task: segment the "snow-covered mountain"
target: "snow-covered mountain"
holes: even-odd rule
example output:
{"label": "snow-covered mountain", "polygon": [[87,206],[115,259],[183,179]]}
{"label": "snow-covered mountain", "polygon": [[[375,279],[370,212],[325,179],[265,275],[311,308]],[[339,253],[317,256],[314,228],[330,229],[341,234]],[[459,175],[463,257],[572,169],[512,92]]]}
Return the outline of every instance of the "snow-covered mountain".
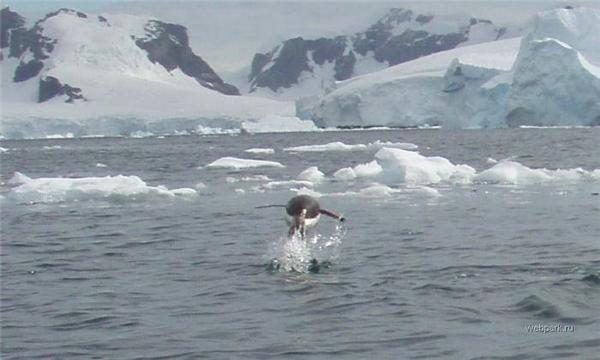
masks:
{"label": "snow-covered mountain", "polygon": [[447,15],[419,14],[409,9],[393,8],[384,16],[364,31],[349,35],[342,35],[331,38],[305,39],[299,36],[285,41],[266,53],[257,53],[253,59],[249,76],[249,91],[263,95],[287,98],[316,95],[336,82],[416,59],[434,53],[472,44],[498,40],[516,36],[515,31],[495,25],[489,20],[479,19],[465,15]]}
{"label": "snow-covered mountain", "polygon": [[529,125],[544,126],[567,125],[600,125],[600,14],[597,10],[565,8],[541,12],[536,17],[532,33],[521,39],[509,39],[462,47],[434,54],[340,83],[335,89],[315,102],[297,102],[298,115],[312,118],[321,126],[384,126],[405,127],[427,125],[439,125],[450,128],[497,127]]}
{"label": "snow-covered mountain", "polygon": [[134,131],[189,131],[199,126],[236,127],[243,120],[259,119],[269,115],[293,115],[293,104],[239,95],[237,88],[224,82],[203,59],[194,53],[189,45],[187,30],[183,26],[162,22],[156,19],[129,15],[93,15],[73,10],[63,9],[50,13],[27,29],[25,18],[7,8],[1,10],[2,124],[2,135],[6,137],[33,137],[70,132],[76,135],[111,135],[128,134]]}

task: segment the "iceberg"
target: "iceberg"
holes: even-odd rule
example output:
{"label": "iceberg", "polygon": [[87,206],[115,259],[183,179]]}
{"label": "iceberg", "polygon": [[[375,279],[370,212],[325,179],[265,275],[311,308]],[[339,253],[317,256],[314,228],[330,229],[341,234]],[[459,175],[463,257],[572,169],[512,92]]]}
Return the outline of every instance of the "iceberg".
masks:
{"label": "iceberg", "polygon": [[491,128],[529,125],[542,126],[600,126],[600,16],[600,12],[593,9],[580,8],[549,10],[538,14],[530,34],[522,38],[515,38],[462,47],[426,56],[379,71],[338,83],[335,89],[321,97],[309,112],[304,105],[301,109],[302,115],[311,117],[320,127],[370,127],[374,126],[405,127],[438,126],[445,128]]}
{"label": "iceberg", "polygon": [[600,125],[600,68],[593,65],[578,51],[569,45],[558,40],[550,38],[540,40],[524,40],[514,69],[513,82],[508,94],[506,122],[508,126],[514,126],[533,125],[537,126],[578,125]]}

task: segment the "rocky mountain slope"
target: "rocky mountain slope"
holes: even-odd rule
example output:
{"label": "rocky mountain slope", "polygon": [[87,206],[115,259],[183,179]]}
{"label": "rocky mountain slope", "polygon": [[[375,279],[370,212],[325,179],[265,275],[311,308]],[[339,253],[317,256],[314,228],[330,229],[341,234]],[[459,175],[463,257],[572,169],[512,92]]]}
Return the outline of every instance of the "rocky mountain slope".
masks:
{"label": "rocky mountain slope", "polygon": [[180,25],[163,22],[157,19],[123,14],[94,15],[68,9],[63,9],[50,13],[27,28],[25,18],[5,7],[1,12],[1,37],[2,103],[3,107],[2,134],[7,137],[43,136],[48,134],[69,132],[76,135],[95,134],[128,134],[133,131],[148,131],[148,121],[161,121],[160,131],[190,131],[199,126],[234,127],[242,121],[262,118],[269,115],[293,115],[293,104],[239,95],[238,89],[222,80],[203,59],[190,48],[187,30]]}
{"label": "rocky mountain slope", "polygon": [[[496,26],[489,20],[473,18],[465,15],[441,16],[418,14],[408,9],[394,8],[374,24],[364,31],[351,35],[343,35],[331,38],[306,39],[299,37],[287,40],[266,53],[257,53],[253,59],[249,78],[249,92],[281,94],[292,93],[292,97],[312,95],[328,87],[336,81],[340,81],[412,60],[434,53],[451,49],[461,46],[502,39],[514,35],[505,27]],[[296,91],[290,88],[303,88],[306,90]]]}

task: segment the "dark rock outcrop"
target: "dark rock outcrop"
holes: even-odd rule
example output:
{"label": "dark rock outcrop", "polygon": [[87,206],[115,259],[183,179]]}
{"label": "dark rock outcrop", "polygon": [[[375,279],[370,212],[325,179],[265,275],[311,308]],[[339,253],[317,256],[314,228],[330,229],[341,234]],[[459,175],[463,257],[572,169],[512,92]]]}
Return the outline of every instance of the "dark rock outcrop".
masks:
{"label": "dark rock outcrop", "polygon": [[[30,51],[33,58],[27,62],[21,61],[14,74],[13,81],[18,82],[25,81],[34,77],[38,76],[44,65],[43,61],[49,58],[49,54],[52,52],[57,41],[56,39],[51,39],[42,35],[41,19],[31,29],[27,30],[24,26],[24,19],[19,15],[6,8],[2,10],[2,37],[6,36],[6,42],[3,41],[2,47],[9,46],[9,52],[8,57],[20,58],[26,51]],[[44,19],[47,19],[52,14],[48,14]],[[8,23],[3,23],[6,18]]]}
{"label": "dark rock outcrop", "polygon": [[43,102],[60,95],[66,95],[68,99],[64,102],[72,103],[76,100],[86,100],[81,93],[81,88],[76,88],[66,84],[62,84],[57,78],[51,76],[47,76],[39,80],[39,91],[38,102]]}
{"label": "dark rock outcrop", "polygon": [[[266,54],[259,53],[255,55],[252,64],[252,69],[249,79],[252,91],[263,86],[277,92],[280,88],[287,88],[298,82],[300,73],[304,71],[312,71],[312,63],[320,66],[327,62],[334,63],[334,79],[339,81],[353,77],[358,56],[373,56],[376,61],[391,66],[434,53],[455,48],[459,44],[468,40],[471,26],[482,23],[493,26],[492,21],[473,18],[467,20],[457,31],[444,34],[436,34],[413,29],[436,20],[432,15],[415,14],[412,10],[397,8],[390,10],[386,15],[363,32],[357,33],[351,36],[339,36],[335,38],[323,38],[312,40],[297,38],[288,40]],[[504,34],[506,28],[495,28],[497,39]],[[409,24],[403,31],[397,30]]]}
{"label": "dark rock outcrop", "polygon": [[274,91],[282,87],[287,88],[296,82],[301,72],[309,69],[307,62],[307,43],[303,38],[299,37],[284,42],[280,49],[271,53],[272,57],[276,52],[278,61],[273,64],[266,73],[261,70],[271,61],[271,57],[267,55],[255,57],[253,61],[253,66],[256,71],[255,76],[252,80],[255,85],[259,87],[267,87]]}
{"label": "dark rock outcrop", "polygon": [[[352,51],[345,55],[347,38],[343,35],[332,39],[326,38],[321,38],[314,40],[306,40],[301,37],[290,39],[266,54],[256,54],[252,63],[252,71],[249,78],[253,88],[260,87],[267,87],[274,91],[280,88],[288,88],[297,82],[302,71],[311,71],[309,64],[309,55],[315,64],[322,65],[326,62],[334,62],[335,76],[336,80],[344,80],[350,77],[356,59]],[[270,62],[274,62],[266,71],[265,68]]]}
{"label": "dark rock outcrop", "polygon": [[137,46],[146,51],[150,60],[155,63],[157,62],[170,71],[178,68],[185,74],[196,79],[202,86],[212,89],[227,95],[240,95],[239,91],[235,86],[225,83],[202,58],[196,55],[189,46],[189,41],[186,28],[180,25],[161,22],[152,19],[146,26],[146,30],[149,36],[136,40]]}
{"label": "dark rock outcrop", "polygon": [[14,82],[20,82],[25,81],[34,77],[38,75],[43,68],[44,67],[44,63],[38,60],[31,60],[27,63],[21,62],[15,71],[13,79]]}
{"label": "dark rock outcrop", "polygon": [[16,12],[11,11],[9,7],[4,7],[0,12],[0,48],[4,49],[10,45],[11,36],[13,32],[26,31],[25,26],[25,19]]}

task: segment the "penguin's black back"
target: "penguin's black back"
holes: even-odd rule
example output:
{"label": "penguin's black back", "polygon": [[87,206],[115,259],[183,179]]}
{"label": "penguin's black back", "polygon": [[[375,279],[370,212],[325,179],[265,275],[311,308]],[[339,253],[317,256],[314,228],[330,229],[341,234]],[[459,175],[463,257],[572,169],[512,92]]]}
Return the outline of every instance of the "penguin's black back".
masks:
{"label": "penguin's black back", "polygon": [[301,215],[303,209],[307,210],[306,214],[306,218],[313,218],[317,217],[320,213],[320,207],[317,201],[313,197],[306,195],[300,195],[294,197],[290,199],[286,207],[286,211],[289,216],[297,216]]}

